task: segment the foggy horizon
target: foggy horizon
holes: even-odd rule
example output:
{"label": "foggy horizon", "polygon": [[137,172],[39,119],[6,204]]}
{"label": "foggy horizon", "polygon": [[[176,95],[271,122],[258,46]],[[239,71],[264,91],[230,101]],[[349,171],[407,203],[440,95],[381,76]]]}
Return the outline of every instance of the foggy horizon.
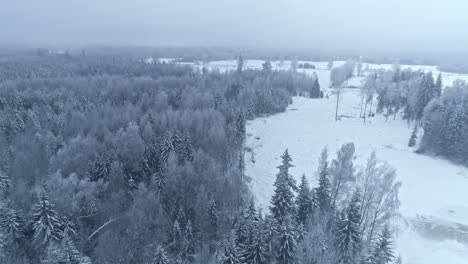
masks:
{"label": "foggy horizon", "polygon": [[301,49],[331,51],[352,51],[358,53],[413,53],[438,56],[466,55],[464,48],[468,43],[468,37],[463,37],[461,33],[468,25],[468,21],[463,18],[463,6],[468,6],[453,0],[445,1],[443,5],[436,1],[415,1],[409,2],[400,0],[383,3],[369,0],[335,1],[306,1],[300,0],[272,3],[267,0],[224,2],[210,0],[196,1],[181,0],[172,2],[143,0],[129,2],[121,0],[82,1],[73,3],[56,0],[47,0],[39,2],[28,0],[1,3],[0,16],[9,23],[0,23],[1,45],[14,45],[37,46],[45,45],[62,46],[68,45],[79,46],[187,46],[251,48],[255,47],[296,50]]}

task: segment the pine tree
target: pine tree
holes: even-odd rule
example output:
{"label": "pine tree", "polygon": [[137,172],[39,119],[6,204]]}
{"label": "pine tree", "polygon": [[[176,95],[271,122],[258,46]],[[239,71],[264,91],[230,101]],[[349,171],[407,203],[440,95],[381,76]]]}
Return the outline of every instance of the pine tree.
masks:
{"label": "pine tree", "polygon": [[375,247],[374,252],[372,256],[372,264],[386,264],[392,261],[395,257],[393,251],[391,238],[391,234],[387,226],[383,230]]}
{"label": "pine tree", "polygon": [[309,216],[312,214],[312,200],[310,187],[305,175],[303,175],[299,187],[298,195],[296,201],[297,214],[296,217],[298,222],[304,224]]}
{"label": "pine tree", "polygon": [[279,234],[278,241],[279,245],[277,259],[277,264],[290,264],[295,263],[295,253],[297,248],[297,244],[296,237],[297,235],[295,231],[288,222],[289,221],[285,221],[279,226],[278,236]]}
{"label": "pine tree", "polygon": [[337,242],[337,246],[340,252],[340,263],[347,264],[355,263],[361,247],[360,220],[361,222],[360,207],[360,194],[359,190],[356,190],[350,202],[346,211],[342,211],[337,222],[337,228],[336,232]]}
{"label": "pine tree", "polygon": [[417,126],[415,126],[411,135],[408,143],[408,147],[414,147],[416,145],[417,135]]}
{"label": "pine tree", "polygon": [[326,147],[322,151],[319,160],[319,165],[318,172],[319,176],[318,185],[315,189],[315,195],[316,199],[315,203],[322,213],[325,213],[329,211],[331,206],[331,185],[329,177],[328,158],[328,151]]}
{"label": "pine tree", "polygon": [[39,200],[34,206],[32,212],[31,220],[34,239],[36,243],[44,245],[48,243],[52,240],[58,241],[61,237],[61,222],[58,213],[55,209],[54,204],[50,203],[48,189],[45,184],[39,196]]}
{"label": "pine tree", "polygon": [[168,259],[166,251],[160,246],[158,246],[155,253],[154,257],[151,263],[152,264],[169,264],[169,259]]}

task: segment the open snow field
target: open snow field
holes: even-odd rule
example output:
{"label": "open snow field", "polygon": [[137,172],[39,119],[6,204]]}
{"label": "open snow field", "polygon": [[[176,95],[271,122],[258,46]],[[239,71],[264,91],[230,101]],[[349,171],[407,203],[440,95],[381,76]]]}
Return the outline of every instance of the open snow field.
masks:
{"label": "open snow field", "polygon": [[[297,181],[304,172],[312,184],[316,183],[316,171],[320,150],[328,145],[330,158],[334,158],[336,150],[344,143],[354,142],[356,149],[357,165],[361,167],[372,151],[376,151],[378,158],[388,163],[397,169],[397,177],[403,183],[400,190],[401,216],[397,223],[400,228],[395,244],[397,254],[402,256],[404,264],[468,264],[468,169],[451,163],[445,160],[414,153],[414,149],[406,147],[412,129],[398,117],[394,121],[392,117],[386,122],[384,117],[378,115],[363,123],[359,116],[360,97],[358,89],[343,89],[339,112],[342,121],[334,122],[336,97],[331,96],[327,99],[312,99],[296,97],[285,112],[266,117],[258,118],[247,123],[247,146],[252,150],[246,153],[246,173],[251,179],[251,187],[259,206],[264,210],[268,210],[270,198],[273,193],[273,184],[282,153],[287,148],[292,156],[295,167],[291,171]],[[309,62],[316,65],[317,69],[297,69],[308,74],[317,73],[322,89],[329,87],[329,78],[330,72],[327,68],[327,62]],[[211,70],[216,69],[223,71],[235,70],[237,61],[212,61],[204,66]],[[468,75],[442,72],[443,85],[451,85],[456,78],[468,81]],[[401,67],[433,71],[435,76],[439,73],[435,66],[402,65]],[[246,68],[262,68],[263,60],[247,60]],[[290,62],[272,62],[273,69],[290,69]],[[391,64],[369,64],[369,70],[392,68]],[[355,77],[348,81],[348,86],[359,86],[363,77]],[[335,61],[334,66],[342,65],[345,61]],[[193,67],[203,67],[199,64]]]}

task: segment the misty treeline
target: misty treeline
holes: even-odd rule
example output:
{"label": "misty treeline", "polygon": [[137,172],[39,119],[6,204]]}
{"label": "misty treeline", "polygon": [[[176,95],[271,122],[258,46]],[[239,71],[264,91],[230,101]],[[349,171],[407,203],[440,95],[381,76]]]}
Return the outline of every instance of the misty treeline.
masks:
{"label": "misty treeline", "polygon": [[[330,86],[333,87],[339,87],[353,76],[356,67],[356,63],[353,61],[347,61],[342,65],[333,67],[333,63],[332,65],[328,67],[331,68],[330,77]],[[361,68],[358,69],[358,70],[359,74]],[[361,65],[362,67],[362,64],[358,64]]]}
{"label": "misty treeline", "polygon": [[[468,110],[468,97],[467,90],[468,86],[465,81],[457,80],[450,86],[443,87],[442,78],[440,74],[435,79],[431,72],[415,71],[408,69],[402,70],[397,67],[392,70],[373,72],[367,76],[361,91],[363,105],[361,115],[364,119],[372,114],[372,101],[375,96],[378,102],[375,111],[384,115],[387,119],[393,115],[393,119],[400,113],[404,119],[414,126],[408,145],[412,147],[417,145],[418,135],[422,134],[417,151],[444,157],[455,162],[468,165],[468,118],[465,114]],[[417,133],[420,128],[423,133]]]}
{"label": "misty treeline", "polygon": [[297,184],[289,169],[294,168],[292,156],[286,150],[282,156],[274,184],[275,190],[270,202],[269,213],[263,216],[262,212],[257,210],[253,201],[236,216],[233,231],[221,244],[220,263],[225,264],[242,263],[257,264],[277,263],[281,264],[304,263],[330,264],[334,263],[353,264],[359,263],[378,264],[401,262],[395,255],[393,249],[394,220],[398,213],[399,203],[398,194],[401,183],[395,180],[395,170],[386,163],[377,160],[375,153],[371,154],[364,166],[358,167],[355,163],[355,150],[353,142],[341,146],[333,160],[329,160],[327,147],[322,150],[316,172],[311,172],[317,180],[311,185],[305,174]]}
{"label": "misty treeline", "polygon": [[245,184],[243,153],[246,121],[260,115],[282,112],[291,101],[291,96],[299,91],[309,91],[314,84],[312,79],[290,71],[245,70],[240,62],[237,72],[201,71],[173,64],[144,63],[141,59],[122,56],[101,56],[39,53],[34,55],[1,58],[0,70],[0,263],[17,263],[209,263],[214,261],[219,242],[230,232],[240,209],[248,206],[249,191]]}
{"label": "misty treeline", "polygon": [[468,72],[468,64],[463,62],[460,62],[456,63],[443,63],[438,66],[438,70],[441,71],[449,72],[454,73],[460,73],[467,74]]}

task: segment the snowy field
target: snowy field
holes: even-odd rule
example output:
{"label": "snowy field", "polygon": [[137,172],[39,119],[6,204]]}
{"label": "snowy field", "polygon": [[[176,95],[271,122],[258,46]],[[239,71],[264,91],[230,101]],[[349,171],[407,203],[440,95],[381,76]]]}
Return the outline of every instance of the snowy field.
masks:
{"label": "snowy field", "polygon": [[[450,85],[457,79],[468,81],[468,74],[463,74],[444,72],[439,71],[436,66],[420,65],[399,65],[403,69],[410,68],[414,70],[422,70],[427,72],[432,71],[435,79],[440,72],[442,75],[443,85]],[[317,73],[320,81],[321,87],[329,87],[329,77],[330,71],[327,67],[328,62],[300,61],[296,61],[300,64],[308,63],[316,66],[316,69],[298,69],[298,72],[303,72],[307,74]],[[227,60],[225,61],[213,61],[203,65],[200,62],[198,66],[200,68],[204,66],[211,70],[216,69],[223,71],[235,70],[237,67],[237,60]],[[390,69],[394,66],[390,64],[379,64],[363,63],[363,71],[368,67],[369,70],[386,69]],[[278,62],[280,61],[271,61],[274,70],[286,70],[290,69],[291,61]],[[246,60],[245,68],[257,69],[261,69],[264,62],[264,60]],[[348,81],[348,86],[359,86],[360,81],[364,77],[356,77]],[[334,61],[334,67],[342,65],[346,62],[344,61]]]}
{"label": "snowy field", "polygon": [[[340,122],[334,122],[335,96],[325,99],[312,99],[295,97],[286,112],[267,117],[259,118],[249,122],[247,128],[247,146],[253,151],[246,153],[246,173],[251,179],[251,187],[259,205],[263,210],[267,210],[273,190],[273,184],[282,153],[287,148],[292,156],[294,167],[291,173],[298,179],[304,172],[311,183],[316,184],[316,171],[320,150],[327,145],[329,149],[329,157],[333,158],[337,149],[344,143],[351,142],[355,143],[358,167],[363,164],[372,151],[376,151],[378,158],[387,162],[397,169],[397,175],[402,184],[400,191],[401,217],[397,222],[400,228],[396,242],[396,253],[401,256],[405,264],[463,264],[468,263],[468,169],[440,159],[414,153],[414,149],[406,147],[411,131],[406,123],[398,118],[394,121],[391,117],[387,122],[382,116],[377,116],[364,123],[358,118],[360,101],[359,89],[344,89],[339,112],[343,116]],[[322,88],[329,87],[329,78],[330,72],[327,68],[327,62],[308,62],[315,65],[318,69],[297,69],[308,74],[317,73]],[[227,71],[236,69],[236,60],[211,62],[203,66],[211,70]],[[443,85],[451,85],[456,78],[468,81],[468,75],[442,72]],[[436,76],[439,72],[435,66],[401,65],[402,68],[411,68],[417,70],[432,71]],[[262,68],[263,60],[247,60],[246,68]],[[290,69],[290,62],[271,62],[274,69]],[[391,64],[368,64],[370,70],[392,68]],[[348,81],[348,86],[359,86],[363,77],[355,77]],[[334,66],[342,65],[345,61],[335,61]],[[200,69],[202,65],[193,65]]]}

